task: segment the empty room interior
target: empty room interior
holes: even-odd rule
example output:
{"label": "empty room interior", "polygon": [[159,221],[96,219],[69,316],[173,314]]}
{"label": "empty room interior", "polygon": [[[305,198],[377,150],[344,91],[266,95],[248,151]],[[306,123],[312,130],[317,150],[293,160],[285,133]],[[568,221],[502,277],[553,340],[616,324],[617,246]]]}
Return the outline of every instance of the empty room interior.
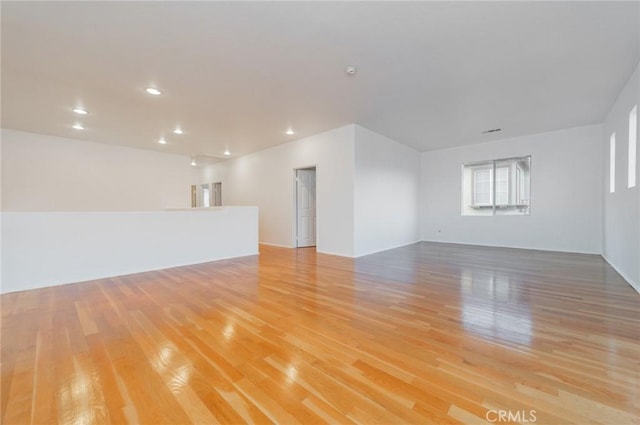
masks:
{"label": "empty room interior", "polygon": [[1,1],[0,424],[273,424],[640,424],[640,191],[638,133],[640,90],[640,1],[472,2],[224,2],[21,2]]}

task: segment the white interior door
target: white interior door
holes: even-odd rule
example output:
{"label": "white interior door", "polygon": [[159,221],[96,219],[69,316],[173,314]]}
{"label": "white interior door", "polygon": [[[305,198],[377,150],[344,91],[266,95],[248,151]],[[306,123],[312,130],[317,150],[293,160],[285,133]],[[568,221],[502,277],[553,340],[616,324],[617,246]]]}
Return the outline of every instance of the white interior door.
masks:
{"label": "white interior door", "polygon": [[212,196],[213,202],[213,206],[222,206],[222,195],[221,182],[216,182],[218,183],[212,183],[213,193],[213,198]]}
{"label": "white interior door", "polygon": [[315,169],[300,169],[296,171],[296,200],[297,222],[297,247],[308,247],[316,245],[316,176]]}

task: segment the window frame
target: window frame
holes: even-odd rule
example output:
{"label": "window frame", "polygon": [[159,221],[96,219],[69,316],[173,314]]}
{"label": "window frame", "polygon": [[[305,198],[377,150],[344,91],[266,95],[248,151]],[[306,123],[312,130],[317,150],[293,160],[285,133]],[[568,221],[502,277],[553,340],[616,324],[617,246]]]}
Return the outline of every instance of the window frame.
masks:
{"label": "window frame", "polygon": [[616,176],[616,132],[613,132],[609,138],[609,194],[615,194]]}
{"label": "window frame", "polygon": [[[531,206],[532,190],[531,181],[532,155],[525,155],[487,160],[467,162],[462,163],[461,170],[462,189],[460,194],[461,210],[461,216],[467,216],[521,215],[526,216],[531,215]],[[475,171],[484,170],[491,170],[490,175],[491,179],[490,184],[491,189],[490,198],[490,203],[477,203],[475,192]],[[507,168],[507,203],[496,204],[496,172],[497,168]],[[527,178],[520,181],[515,180],[518,172]],[[519,165],[524,161],[528,164],[528,171]],[[486,211],[486,213],[473,214],[472,210],[481,211]],[[507,166],[497,166],[497,164],[510,162]],[[521,199],[523,195],[527,195],[526,203]]]}

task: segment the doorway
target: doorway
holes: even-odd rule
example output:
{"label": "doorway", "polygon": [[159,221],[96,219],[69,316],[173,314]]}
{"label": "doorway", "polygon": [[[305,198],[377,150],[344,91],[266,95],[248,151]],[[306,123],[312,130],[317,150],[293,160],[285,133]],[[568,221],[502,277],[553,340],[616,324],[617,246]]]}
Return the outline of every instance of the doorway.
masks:
{"label": "doorway", "polygon": [[204,207],[210,207],[211,205],[211,197],[210,188],[208,184],[203,184],[202,186],[201,184],[202,201],[201,206]]}
{"label": "doorway", "polygon": [[216,182],[211,184],[213,193],[212,199],[213,203],[212,206],[222,206],[222,183],[220,182]]}
{"label": "doorway", "polygon": [[298,169],[295,170],[295,176],[296,188],[295,192],[296,198],[295,202],[296,230],[295,237],[296,247],[312,247],[316,246],[316,167],[309,167],[308,168]]}

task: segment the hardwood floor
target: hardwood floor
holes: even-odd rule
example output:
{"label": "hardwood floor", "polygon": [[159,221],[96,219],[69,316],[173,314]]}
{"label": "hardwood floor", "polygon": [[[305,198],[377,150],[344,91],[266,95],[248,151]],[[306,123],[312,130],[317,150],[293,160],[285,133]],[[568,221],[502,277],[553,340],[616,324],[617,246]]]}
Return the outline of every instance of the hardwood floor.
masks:
{"label": "hardwood floor", "polygon": [[640,323],[640,296],[598,256],[426,243],[420,243],[354,260],[319,254],[312,249],[294,250],[263,246],[258,256],[2,295],[1,352],[1,412],[3,424],[176,423],[220,424],[255,423],[421,424],[438,423],[637,424],[639,419]]}

